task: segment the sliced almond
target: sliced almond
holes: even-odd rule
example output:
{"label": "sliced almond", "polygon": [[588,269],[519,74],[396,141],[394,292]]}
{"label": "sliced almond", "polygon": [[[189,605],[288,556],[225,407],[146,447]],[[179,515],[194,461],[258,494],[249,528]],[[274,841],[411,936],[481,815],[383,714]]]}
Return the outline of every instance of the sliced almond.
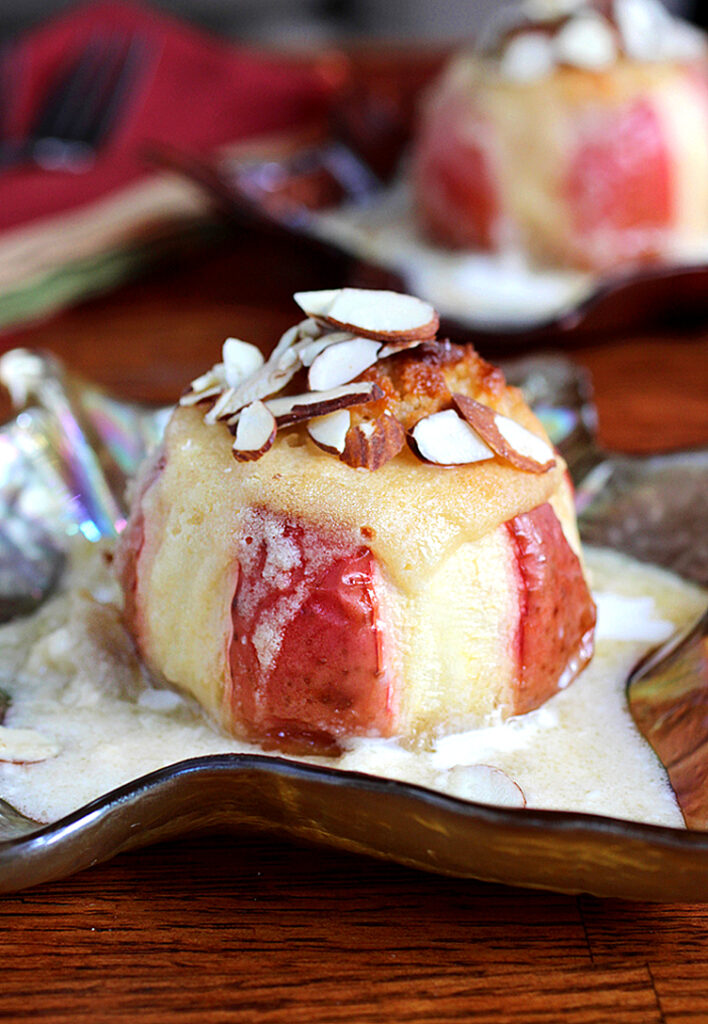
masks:
{"label": "sliced almond", "polygon": [[358,335],[386,342],[397,340],[426,340],[435,337],[439,324],[438,314],[430,304],[413,296],[382,290],[343,288],[332,290],[296,293],[294,299],[306,313],[330,324]]}
{"label": "sliced almond", "polygon": [[405,445],[406,437],[404,429],[398,420],[388,412],[373,420],[366,421],[351,428],[347,434],[345,446],[340,460],[353,467],[376,470],[398,454]]}
{"label": "sliced almond", "polygon": [[322,330],[320,324],[312,318],[308,318],[286,330],[279,340],[270,356],[270,360],[277,360],[282,354],[285,351],[299,341],[308,338],[312,339],[318,337]]}
{"label": "sliced almond", "polygon": [[336,298],[342,289],[336,288],[323,290],[297,292],[293,296],[294,300],[308,317],[325,318]]}
{"label": "sliced almond", "polygon": [[302,365],[306,367],[310,367],[318,355],[328,347],[344,341],[352,340],[355,336],[349,332],[341,331],[332,331],[323,334],[319,337],[311,340],[303,339],[303,344],[298,346],[299,355]]}
{"label": "sliced almond", "polygon": [[309,387],[314,391],[326,391],[352,381],[377,361],[380,343],[374,340],[362,337],[356,337],[328,346],[316,356],[309,369],[308,380]]}
{"label": "sliced almond", "polygon": [[288,384],[301,365],[296,347],[291,347],[281,353],[276,362],[272,358],[253,374],[236,387],[227,389],[205,416],[205,422],[214,423],[221,419],[226,419],[229,423],[234,422],[235,415],[252,402],[264,399],[275,394]]}
{"label": "sliced almond", "polygon": [[192,381],[189,389],[180,399],[180,405],[185,406],[193,405],[219,394],[225,386],[226,381],[224,363],[218,363],[208,371]]}
{"label": "sliced almond", "polygon": [[239,404],[233,400],[238,389],[231,387],[222,391],[214,404],[204,417],[204,421],[209,424],[214,424],[220,419],[231,415],[238,409],[243,408],[243,403]]}
{"label": "sliced almond", "polygon": [[542,439],[515,421],[464,395],[454,394],[453,400],[457,408],[466,421],[498,456],[516,468],[533,473],[543,473],[551,469],[555,464],[553,449]]}
{"label": "sliced almond", "polygon": [[338,409],[331,413],[311,419],[308,424],[307,429],[310,436],[317,446],[326,451],[338,455],[344,451],[347,436],[351,423],[351,415],[348,409]]}
{"label": "sliced almond", "polygon": [[381,348],[378,354],[379,360],[406,350],[415,348],[424,343],[423,339],[413,339],[415,340],[396,341],[388,343]]}
{"label": "sliced almond", "polygon": [[53,758],[59,753],[60,747],[54,742],[34,730],[28,729],[0,726],[0,762],[23,763],[35,763]]}
{"label": "sliced almond", "polygon": [[500,806],[522,808],[526,806],[526,800],[523,789],[501,769],[485,764],[455,766],[446,773],[445,787],[448,792],[457,797],[478,803]]}
{"label": "sliced almond", "polygon": [[179,402],[180,406],[192,406],[211,399],[215,398],[221,394],[222,390],[222,386],[214,386],[201,391],[190,390],[181,396]]}
{"label": "sliced almond", "polygon": [[236,387],[244,380],[253,375],[264,363],[264,357],[256,346],[236,338],[231,337],[226,339],[223,346],[223,361],[226,383],[229,387]]}
{"label": "sliced almond", "polygon": [[415,454],[423,461],[443,466],[468,464],[493,458],[494,452],[453,408],[432,414],[419,420],[407,435],[409,445]]}
{"label": "sliced almond", "polygon": [[322,416],[337,410],[364,404],[377,400],[383,396],[381,388],[373,382],[364,381],[353,383],[327,391],[306,393],[298,395],[281,397],[270,400],[266,404],[276,419],[278,426],[284,426]]}
{"label": "sliced almond", "polygon": [[276,421],[271,411],[261,401],[256,401],[242,409],[237,427],[233,447],[233,454],[238,461],[252,461],[261,457],[273,444],[276,436],[277,426]]}

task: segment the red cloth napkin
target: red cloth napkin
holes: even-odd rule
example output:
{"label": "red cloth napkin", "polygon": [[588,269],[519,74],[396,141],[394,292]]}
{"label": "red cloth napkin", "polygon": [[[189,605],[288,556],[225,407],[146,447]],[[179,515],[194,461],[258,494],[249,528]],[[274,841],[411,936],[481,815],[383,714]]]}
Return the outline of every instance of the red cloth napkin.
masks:
{"label": "red cloth napkin", "polygon": [[11,51],[9,81],[9,126],[12,133],[24,134],[59,70],[93,38],[137,33],[147,54],[137,85],[91,170],[80,174],[26,167],[0,173],[0,231],[90,203],[148,174],[141,152],[147,142],[165,143],[193,153],[205,153],[222,144],[261,133],[267,134],[295,127],[323,115],[329,92],[324,77],[305,67],[236,48],[142,5],[118,2],[91,2],[25,36]]}

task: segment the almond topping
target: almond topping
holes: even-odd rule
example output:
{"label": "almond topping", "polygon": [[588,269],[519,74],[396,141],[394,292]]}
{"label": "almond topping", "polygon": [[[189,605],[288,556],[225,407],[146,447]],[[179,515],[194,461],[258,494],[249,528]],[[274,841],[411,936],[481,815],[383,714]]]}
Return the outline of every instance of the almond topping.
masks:
{"label": "almond topping", "polygon": [[339,455],[344,451],[346,439],[351,423],[351,415],[348,409],[340,409],[331,413],[311,419],[308,424],[307,429],[310,436],[317,446],[330,453]]}
{"label": "almond topping", "polygon": [[190,390],[180,397],[180,406],[190,406],[217,395],[222,391],[225,385],[225,371],[223,363],[218,363],[207,372],[191,381]]}
{"label": "almond topping", "polygon": [[494,452],[458,414],[453,408],[432,414],[419,420],[407,435],[409,444],[413,451],[421,460],[439,465],[463,465],[493,458]]}
{"label": "almond topping", "polygon": [[378,353],[378,358],[383,359],[400,352],[418,347],[424,343],[423,339],[414,339],[416,340],[397,341],[391,342],[383,346]]}
{"label": "almond topping", "polygon": [[534,473],[543,473],[551,469],[555,464],[553,449],[542,439],[515,421],[468,397],[460,394],[454,394],[453,400],[457,408],[466,421],[500,458],[521,470]]}
{"label": "almond topping", "polygon": [[405,444],[406,436],[403,427],[394,416],[387,412],[373,420],[364,422],[351,428],[346,437],[346,441],[341,460],[353,468],[365,468],[373,471],[378,469],[401,451]]}
{"label": "almond topping", "polygon": [[233,454],[238,461],[252,461],[261,457],[273,445],[278,427],[271,411],[261,401],[256,401],[242,409],[237,426],[233,448]]}
{"label": "almond topping", "polygon": [[275,361],[289,348],[299,341],[307,338],[312,339],[318,337],[322,329],[316,320],[309,318],[293,326],[286,330],[277,343],[270,356],[270,361]]}
{"label": "almond topping", "polygon": [[228,338],[223,344],[223,362],[226,382],[229,387],[235,387],[258,370],[264,363],[264,358],[258,347],[235,338]]}
{"label": "almond topping", "polygon": [[294,299],[306,313],[339,328],[347,330],[357,335],[383,341],[410,340],[426,340],[435,337],[439,324],[438,314],[430,304],[413,296],[390,291],[347,288],[331,290],[295,293]]}
{"label": "almond topping", "polygon": [[356,337],[336,344],[331,344],[316,356],[309,369],[308,380],[309,387],[314,391],[325,391],[352,381],[377,360],[380,342],[362,337]]}
{"label": "almond topping", "polygon": [[526,806],[526,797],[520,786],[501,769],[485,764],[466,765],[453,766],[446,774],[447,789],[452,795],[478,803],[501,806],[522,808]]}
{"label": "almond topping", "polygon": [[223,385],[215,385],[202,391],[190,390],[180,397],[179,404],[182,406],[191,406],[216,397],[221,394]]}
{"label": "almond topping", "polygon": [[273,414],[279,426],[286,426],[353,406],[365,404],[377,400],[383,396],[381,388],[373,382],[365,381],[353,383],[329,390],[275,398],[266,403],[267,407]]}
{"label": "almond topping", "polygon": [[339,331],[335,331],[324,334],[320,337],[310,340],[303,340],[303,345],[299,347],[299,355],[302,365],[306,367],[310,367],[318,355],[330,346],[340,342],[352,340],[355,336],[349,332]]}
{"label": "almond topping", "polygon": [[54,758],[59,752],[60,748],[56,743],[31,729],[15,728],[0,726],[0,762],[23,763],[34,763]]}
{"label": "almond topping", "polygon": [[236,387],[227,389],[205,416],[205,422],[214,423],[221,419],[231,420],[245,406],[257,400],[261,400],[277,393],[287,384],[301,367],[297,348],[291,347],[281,353],[277,361],[272,358],[253,374],[244,380]]}

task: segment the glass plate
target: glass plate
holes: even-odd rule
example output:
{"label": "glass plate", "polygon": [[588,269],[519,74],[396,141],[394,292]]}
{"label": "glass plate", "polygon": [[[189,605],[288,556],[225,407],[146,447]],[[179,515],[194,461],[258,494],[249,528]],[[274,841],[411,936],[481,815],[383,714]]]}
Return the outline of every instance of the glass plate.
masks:
{"label": "glass plate", "polygon": [[[0,800],[0,892],[8,892],[64,876],[133,848],[195,832],[253,830],[380,857],[428,871],[518,885],[625,898],[687,901],[708,900],[708,833],[678,830],[577,813],[509,809],[475,804],[401,782],[296,763],[267,755],[218,755],[176,763],[127,784],[53,824],[39,825]],[[0,373],[21,412],[0,431],[0,611],[5,618],[28,610],[50,592],[61,571],[63,544],[68,534],[80,532],[92,540],[115,533],[124,518],[123,487],[147,448],[159,437],[168,412],[120,402],[68,375],[54,360],[17,349],[0,358]],[[587,378],[565,360],[535,357],[505,366],[509,380],[521,386],[565,456],[577,481],[582,530],[594,540],[680,570],[700,583],[708,584],[708,560],[703,528],[708,500],[708,451],[634,460],[601,452],[594,442],[595,415]],[[648,505],[654,509],[639,550],[630,526]]]}

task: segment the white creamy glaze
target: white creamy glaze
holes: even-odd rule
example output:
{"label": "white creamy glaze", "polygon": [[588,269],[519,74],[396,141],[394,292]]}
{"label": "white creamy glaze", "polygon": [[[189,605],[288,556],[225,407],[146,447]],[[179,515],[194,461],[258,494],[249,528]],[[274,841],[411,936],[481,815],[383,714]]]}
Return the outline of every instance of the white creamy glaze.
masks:
{"label": "white creamy glaze", "polygon": [[[628,671],[647,646],[694,619],[705,606],[705,592],[665,572],[636,563],[617,554],[591,549],[586,558],[600,609],[597,655],[581,677],[535,712],[468,732],[440,738],[431,749],[415,751],[395,741],[358,740],[339,759],[305,758],[312,763],[401,779],[470,799],[485,799],[487,776],[471,767],[483,763],[501,769],[524,790],[529,807],[579,810],[679,827],[683,821],[662,767],[634,727],[624,699],[623,686]],[[32,729],[38,746],[51,756],[31,764],[0,763],[0,796],[37,820],[53,821],[118,786],[155,769],[189,757],[230,752],[259,753],[259,748],[219,735],[194,705],[171,692],[148,687],[110,604],[96,603],[89,591],[106,601],[111,588],[95,550],[79,557],[65,590],[32,618],[0,627],[0,686],[11,694],[12,704],[5,723],[6,731]]]}

